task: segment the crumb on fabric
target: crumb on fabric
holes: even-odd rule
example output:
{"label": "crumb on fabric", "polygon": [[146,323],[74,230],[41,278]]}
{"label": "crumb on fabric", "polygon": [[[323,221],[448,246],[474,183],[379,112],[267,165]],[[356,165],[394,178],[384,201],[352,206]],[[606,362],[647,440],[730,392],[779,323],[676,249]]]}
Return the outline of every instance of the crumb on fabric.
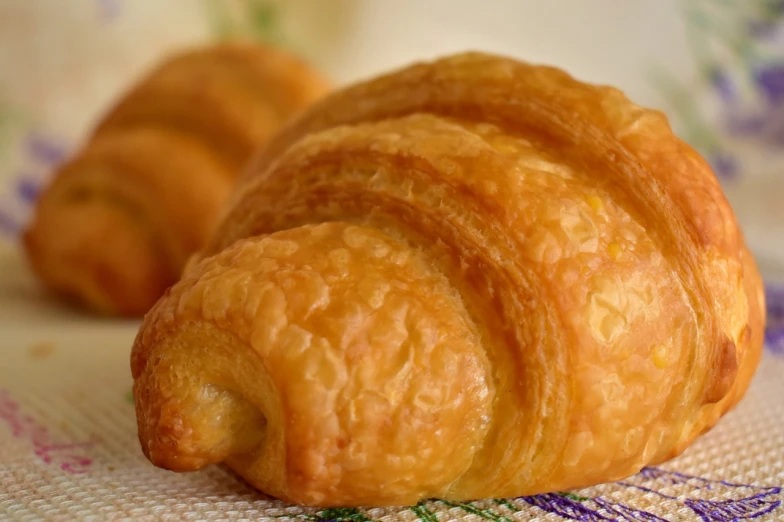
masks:
{"label": "crumb on fabric", "polygon": [[49,341],[41,341],[33,344],[28,347],[28,352],[31,357],[35,359],[45,359],[49,357],[54,353],[55,347],[54,343]]}

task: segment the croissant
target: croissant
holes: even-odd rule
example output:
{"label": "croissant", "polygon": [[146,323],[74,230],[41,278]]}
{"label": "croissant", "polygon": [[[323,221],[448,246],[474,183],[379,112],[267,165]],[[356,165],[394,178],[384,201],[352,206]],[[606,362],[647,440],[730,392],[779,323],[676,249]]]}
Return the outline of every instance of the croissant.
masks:
{"label": "croissant", "polygon": [[402,505],[433,497],[456,500],[538,494],[615,480],[676,456],[742,398],[761,356],[764,298],[758,271],[712,170],[696,152],[673,135],[663,114],[636,106],[616,89],[583,84],[560,70],[472,52],[413,66],[329,95],[268,142],[199,258],[147,315],[134,343],[131,360],[139,437],[144,454],[157,466],[183,472],[223,461],[259,490],[292,503],[323,506]]}
{"label": "croissant", "polygon": [[81,151],[55,174],[54,182],[41,195],[32,223],[23,238],[33,268],[48,287],[99,312],[126,315],[143,315],[178,277],[189,256],[205,245],[220,210],[243,165],[257,148],[292,115],[326,92],[326,81],[298,59],[278,50],[249,44],[227,43],[183,52],[165,61],[126,95],[104,118]]}

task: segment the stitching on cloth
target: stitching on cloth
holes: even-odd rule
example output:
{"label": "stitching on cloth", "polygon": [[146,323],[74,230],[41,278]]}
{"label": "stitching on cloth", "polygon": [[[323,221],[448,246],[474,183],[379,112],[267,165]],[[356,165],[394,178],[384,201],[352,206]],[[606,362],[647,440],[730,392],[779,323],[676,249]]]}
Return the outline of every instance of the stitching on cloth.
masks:
{"label": "stitching on cloth", "polygon": [[0,419],[4,420],[9,427],[13,436],[26,441],[33,446],[35,455],[44,463],[58,465],[60,469],[72,474],[86,473],[93,461],[85,452],[95,445],[95,441],[91,440],[71,443],[63,442],[54,439],[48,428],[29,415],[23,413],[19,403],[13,399],[7,390],[0,389]]}
{"label": "stitching on cloth", "polygon": [[784,285],[767,285],[766,290],[767,325],[765,335],[765,343],[769,350],[773,353],[780,356],[784,356]]}
{"label": "stitching on cloth", "polygon": [[14,239],[22,229],[42,187],[47,183],[55,169],[66,157],[66,149],[58,138],[33,130],[26,135],[21,144],[21,154],[24,159],[24,166],[12,176],[10,184],[10,192],[5,194],[0,199],[0,237],[4,236],[10,239]]}

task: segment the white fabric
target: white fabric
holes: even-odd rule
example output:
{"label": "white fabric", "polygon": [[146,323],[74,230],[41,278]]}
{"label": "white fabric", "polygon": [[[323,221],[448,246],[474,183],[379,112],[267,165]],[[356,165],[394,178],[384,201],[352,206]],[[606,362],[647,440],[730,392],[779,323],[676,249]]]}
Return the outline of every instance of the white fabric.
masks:
{"label": "white fabric", "polygon": [[[287,515],[318,514],[319,510],[304,510],[264,498],[223,466],[213,466],[196,473],[174,473],[154,468],[142,455],[136,436],[135,416],[130,394],[129,349],[137,329],[136,321],[95,320],[47,301],[13,249],[0,251],[0,520],[243,520],[266,520]],[[551,496],[511,500],[503,505],[488,501],[453,507],[435,501],[416,508],[382,509],[326,513],[306,520],[415,520],[433,521],[427,513],[435,513],[439,520],[468,519],[475,510],[474,519],[562,520],[556,512],[571,514],[578,520],[687,520],[730,521],[735,516],[760,514],[757,520],[784,520],[781,489],[784,479],[784,356],[767,349],[757,376],[741,405],[678,459],[619,484],[604,485],[573,493],[585,500]],[[722,503],[714,506],[699,504],[701,500]],[[665,473],[658,470],[677,472],[694,478]]]}

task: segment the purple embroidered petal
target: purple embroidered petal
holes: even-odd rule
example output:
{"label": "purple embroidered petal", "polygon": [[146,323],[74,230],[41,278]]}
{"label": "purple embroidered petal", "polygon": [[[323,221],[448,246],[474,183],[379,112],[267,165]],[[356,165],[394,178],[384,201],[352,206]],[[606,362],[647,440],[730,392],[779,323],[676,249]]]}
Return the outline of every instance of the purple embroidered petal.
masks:
{"label": "purple embroidered petal", "polygon": [[754,82],[765,106],[751,111],[741,111],[737,106],[725,107],[725,126],[728,134],[735,137],[752,138],[758,140],[763,144],[779,149],[784,147],[784,64],[777,64],[771,63],[760,67],[754,73]]}
{"label": "purple embroidered petal", "polygon": [[717,68],[711,70],[708,74],[712,85],[724,102],[733,102],[736,98],[736,89],[726,71]]}
{"label": "purple embroidered petal", "polygon": [[768,285],[765,289],[768,313],[774,314],[779,318],[784,319],[784,287],[778,286]]}
{"label": "purple embroidered petal", "polygon": [[779,104],[765,109],[761,112],[746,114],[731,112],[725,117],[725,128],[730,136],[745,138],[753,138],[761,144],[777,149],[784,147],[784,104]]}
{"label": "purple embroidered petal", "polygon": [[[724,480],[711,480],[678,472],[670,471],[659,468],[652,467],[645,468],[636,476],[648,480],[660,480],[674,485],[679,484],[687,484],[691,486],[695,489],[711,489],[716,486],[721,486],[733,488],[747,488],[759,491],[764,494],[778,494],[782,492],[782,487],[770,486],[758,486],[747,484],[732,483]],[[632,484],[627,484],[619,482],[621,484],[633,487],[639,487]],[[660,493],[658,495],[667,496]]]}
{"label": "purple embroidered petal", "polygon": [[765,116],[754,114],[755,115],[730,113],[726,120],[725,126],[730,134],[736,136],[751,136],[759,134],[765,128],[766,120]]}
{"label": "purple embroidered petal", "polygon": [[26,139],[26,146],[28,154],[34,159],[48,166],[54,166],[61,162],[65,156],[65,149],[53,140],[37,133],[33,133]]}
{"label": "purple embroidered petal", "polygon": [[776,329],[768,328],[767,327],[765,335],[765,342],[770,351],[777,355],[784,355],[784,327],[780,327]]}
{"label": "purple embroidered petal", "polygon": [[771,104],[777,104],[784,100],[784,64],[769,64],[756,71],[754,75],[755,82]]}
{"label": "purple embroidered petal", "polygon": [[772,493],[761,493],[750,497],[738,500],[715,501],[692,499],[687,499],[683,502],[706,522],[731,522],[743,519],[751,519],[769,513],[780,506],[781,500],[765,499]]}
{"label": "purple embroidered petal", "polygon": [[26,203],[31,204],[36,200],[41,188],[40,184],[24,176],[17,183],[17,192],[22,200]]}
{"label": "purple embroidered petal", "polygon": [[557,514],[568,519],[589,522],[611,520],[594,510],[588,508],[580,503],[563,496],[551,493],[519,498],[522,500],[549,513]]}
{"label": "purple embroidered petal", "polygon": [[784,354],[784,288],[767,286],[766,291],[767,325],[765,335],[765,341],[769,349],[777,354]]}
{"label": "purple embroidered petal", "polygon": [[727,153],[722,151],[718,151],[711,155],[710,156],[710,163],[714,170],[718,178],[727,180],[734,179],[738,173],[738,166],[735,158]]}

